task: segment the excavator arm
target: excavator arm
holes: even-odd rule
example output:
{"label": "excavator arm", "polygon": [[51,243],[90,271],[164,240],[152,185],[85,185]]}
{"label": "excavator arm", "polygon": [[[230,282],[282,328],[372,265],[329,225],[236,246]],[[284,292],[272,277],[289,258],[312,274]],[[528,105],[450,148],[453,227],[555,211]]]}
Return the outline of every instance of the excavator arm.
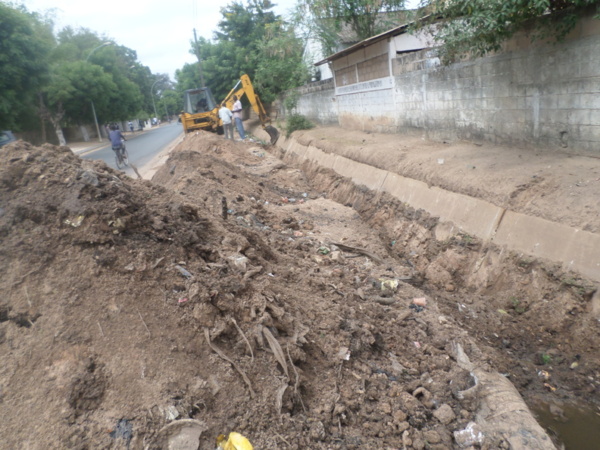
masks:
{"label": "excavator arm", "polygon": [[233,96],[235,95],[240,100],[244,94],[245,95],[259,118],[263,128],[270,136],[272,146],[276,143],[279,137],[279,131],[271,125],[271,122],[259,97],[255,92],[252,84],[248,75],[244,74],[233,89],[229,92],[224,101],[228,109],[232,110],[234,105]]}

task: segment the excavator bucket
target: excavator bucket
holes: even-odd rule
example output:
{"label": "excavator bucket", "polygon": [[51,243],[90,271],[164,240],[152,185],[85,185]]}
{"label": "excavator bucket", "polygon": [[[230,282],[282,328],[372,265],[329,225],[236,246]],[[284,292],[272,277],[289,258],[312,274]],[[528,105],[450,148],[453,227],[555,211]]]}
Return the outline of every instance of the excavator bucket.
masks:
{"label": "excavator bucket", "polygon": [[277,141],[280,135],[279,131],[274,127],[270,125],[268,125],[264,127],[264,129],[269,135],[271,139],[270,141],[271,145],[274,145]]}

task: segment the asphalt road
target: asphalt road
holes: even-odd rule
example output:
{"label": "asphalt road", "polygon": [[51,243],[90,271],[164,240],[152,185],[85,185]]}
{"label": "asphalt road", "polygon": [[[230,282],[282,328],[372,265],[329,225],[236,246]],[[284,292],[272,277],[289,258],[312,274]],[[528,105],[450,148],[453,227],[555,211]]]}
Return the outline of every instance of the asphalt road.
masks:
{"label": "asphalt road", "polygon": [[[130,162],[139,168],[150,162],[159,152],[180,136],[183,131],[182,125],[175,121],[174,122],[137,134],[126,136],[126,145]],[[82,157],[88,159],[102,160],[112,168],[116,168],[115,159],[115,155],[109,144],[82,155]],[[124,171],[133,177],[135,175],[132,169],[129,167]]]}

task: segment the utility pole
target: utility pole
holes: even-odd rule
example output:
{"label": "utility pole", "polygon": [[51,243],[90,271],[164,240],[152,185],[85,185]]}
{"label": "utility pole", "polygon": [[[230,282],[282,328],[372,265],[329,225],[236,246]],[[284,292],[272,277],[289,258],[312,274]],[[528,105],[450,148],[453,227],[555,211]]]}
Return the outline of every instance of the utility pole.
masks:
{"label": "utility pole", "polygon": [[197,59],[198,59],[200,76],[201,84],[201,88],[205,87],[205,85],[202,66],[202,61],[201,61],[199,49],[197,39],[196,30],[195,28],[193,29],[194,33],[195,48]]}

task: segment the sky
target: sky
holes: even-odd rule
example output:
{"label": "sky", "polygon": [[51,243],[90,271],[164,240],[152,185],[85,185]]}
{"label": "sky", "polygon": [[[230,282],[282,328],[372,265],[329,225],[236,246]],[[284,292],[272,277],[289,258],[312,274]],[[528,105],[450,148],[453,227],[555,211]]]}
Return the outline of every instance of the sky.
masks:
{"label": "sky", "polygon": [[[182,68],[185,63],[193,63],[197,58],[189,53],[193,37],[193,28],[197,30],[198,37],[202,36],[211,40],[221,18],[220,8],[232,3],[232,0],[180,0],[172,2],[161,0],[126,1],[118,0],[107,0],[92,2],[81,0],[19,0],[28,10],[42,12],[55,8],[56,31],[68,25],[75,28],[82,27],[89,29],[137,52],[138,60],[144,65],[148,66],[153,73],[167,73],[174,80],[175,70]],[[285,16],[297,0],[276,0],[274,11],[278,14]]]}
{"label": "sky", "polygon": [[[68,25],[75,28],[82,27],[114,40],[118,45],[122,45],[136,51],[140,63],[149,67],[153,73],[167,73],[175,82],[174,73],[186,63],[193,63],[197,58],[189,53],[194,27],[197,31],[198,37],[212,38],[221,18],[220,9],[234,0],[178,0],[173,3],[162,0],[147,0],[139,1],[107,0],[91,2],[83,0],[17,0],[31,11],[43,12],[54,9],[55,13],[56,31]],[[295,4],[297,0],[272,0],[275,5],[274,12],[285,17]]]}

